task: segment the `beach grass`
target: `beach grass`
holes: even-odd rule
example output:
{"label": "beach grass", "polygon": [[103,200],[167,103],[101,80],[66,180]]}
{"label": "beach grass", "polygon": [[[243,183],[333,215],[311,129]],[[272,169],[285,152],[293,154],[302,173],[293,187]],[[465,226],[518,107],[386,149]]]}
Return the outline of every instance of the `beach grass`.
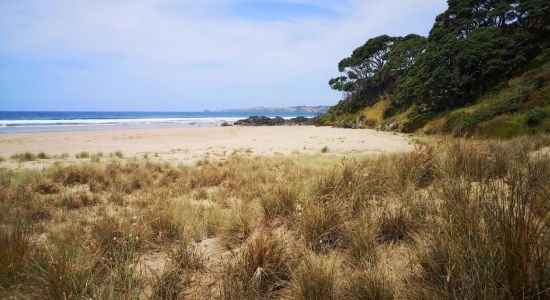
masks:
{"label": "beach grass", "polygon": [[37,160],[50,159],[50,156],[43,152],[35,153],[29,152],[25,152],[23,153],[17,153],[10,156],[10,159],[20,163],[25,162],[33,161]]}
{"label": "beach grass", "polygon": [[85,159],[90,157],[90,153],[86,151],[83,151],[78,153],[74,156],[78,159]]}
{"label": "beach grass", "polygon": [[[78,163],[54,164],[41,170],[17,169],[0,169],[0,298],[134,298],[311,299],[486,299],[547,298],[550,279],[550,208],[547,203],[550,196],[550,135],[515,138],[509,141],[444,139],[437,143],[421,144],[413,152],[349,158],[318,154],[262,157],[238,153],[223,159],[205,158],[193,165],[186,165],[135,159],[100,161],[97,153]],[[38,154],[28,154],[35,160]]]}

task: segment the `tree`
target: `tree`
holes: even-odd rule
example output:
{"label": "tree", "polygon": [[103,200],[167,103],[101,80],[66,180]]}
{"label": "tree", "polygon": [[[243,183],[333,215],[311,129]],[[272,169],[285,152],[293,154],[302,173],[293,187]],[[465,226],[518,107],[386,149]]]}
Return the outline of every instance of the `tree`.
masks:
{"label": "tree", "polygon": [[379,72],[384,66],[388,59],[388,55],[394,44],[401,38],[391,37],[386,35],[382,35],[368,40],[364,45],[354,50],[351,56],[343,59],[338,63],[338,71],[346,75],[330,79],[329,83],[332,88],[340,91],[360,93],[370,89],[383,88],[386,79],[384,75]]}

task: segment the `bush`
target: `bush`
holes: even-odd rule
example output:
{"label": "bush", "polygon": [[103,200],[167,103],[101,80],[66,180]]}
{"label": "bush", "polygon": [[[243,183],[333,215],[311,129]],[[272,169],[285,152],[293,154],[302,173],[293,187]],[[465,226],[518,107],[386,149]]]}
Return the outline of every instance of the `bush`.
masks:
{"label": "bush", "polygon": [[525,116],[525,122],[528,126],[533,127],[538,125],[542,123],[549,115],[548,111],[542,108],[538,107],[527,112]]}
{"label": "bush", "polygon": [[473,112],[469,113],[462,112],[450,115],[446,123],[443,127],[443,131],[446,133],[452,133],[456,136],[465,136],[474,129],[477,125],[494,117],[503,114],[515,112],[519,109],[527,94],[526,91],[519,90],[507,96],[507,98],[491,105],[479,109]]}

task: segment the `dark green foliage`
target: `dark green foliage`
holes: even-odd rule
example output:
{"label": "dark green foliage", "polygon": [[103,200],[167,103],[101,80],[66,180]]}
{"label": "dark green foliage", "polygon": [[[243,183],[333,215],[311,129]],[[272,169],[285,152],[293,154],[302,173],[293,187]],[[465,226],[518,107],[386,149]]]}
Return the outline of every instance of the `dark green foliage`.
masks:
{"label": "dark green foliage", "polygon": [[525,100],[525,96],[527,95],[526,91],[519,91],[516,93],[511,95],[509,98],[471,113],[467,113],[463,112],[451,115],[444,127],[444,131],[447,133],[452,133],[456,136],[463,136],[473,128],[482,122],[486,121],[495,116],[517,111],[520,107],[521,103]]}
{"label": "dark green foliage", "polygon": [[385,35],[380,36],[370,39],[362,46],[354,50],[351,56],[340,61],[338,68],[344,75],[330,80],[329,85],[334,89],[348,93],[347,99],[339,103],[335,108],[331,109],[331,113],[337,113],[354,112],[366,106],[371,105],[376,102],[383,93],[393,90],[398,79],[406,74],[409,67],[415,63],[418,56],[425,48],[426,39],[418,35],[412,34],[404,37],[392,37]]}
{"label": "dark green foliage", "polygon": [[548,111],[538,107],[533,109],[528,112],[527,113],[525,117],[525,121],[528,126],[535,126],[541,124],[549,115]]}
{"label": "dark green foliage", "polygon": [[[500,83],[523,71],[536,56],[548,47],[550,32],[550,2],[543,0],[448,0],[448,9],[437,17],[427,39],[413,34],[403,37],[378,36],[369,40],[362,46],[353,51],[352,55],[339,63],[339,70],[343,75],[329,81],[331,88],[346,92],[346,99],[337,104],[329,113],[335,116],[346,114],[353,114],[379,100],[382,94],[395,94],[395,104],[399,107],[407,107],[414,104],[421,105],[432,111],[445,111],[472,103]],[[466,123],[476,124],[493,115],[490,111],[470,118]],[[543,87],[544,79],[540,78],[532,84],[536,87]]]}

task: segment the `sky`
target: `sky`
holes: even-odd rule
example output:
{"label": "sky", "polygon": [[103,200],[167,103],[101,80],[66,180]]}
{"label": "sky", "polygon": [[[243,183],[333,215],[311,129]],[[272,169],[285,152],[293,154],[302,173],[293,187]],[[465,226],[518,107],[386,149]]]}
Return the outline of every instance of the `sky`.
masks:
{"label": "sky", "polygon": [[87,0],[0,0],[0,110],[66,111],[194,111],[263,106],[280,107],[299,105],[332,105],[342,98],[341,94],[330,89],[328,79],[338,76],[337,63],[371,37],[383,34],[398,36],[413,33],[427,35],[437,15],[446,9],[446,0]]}

